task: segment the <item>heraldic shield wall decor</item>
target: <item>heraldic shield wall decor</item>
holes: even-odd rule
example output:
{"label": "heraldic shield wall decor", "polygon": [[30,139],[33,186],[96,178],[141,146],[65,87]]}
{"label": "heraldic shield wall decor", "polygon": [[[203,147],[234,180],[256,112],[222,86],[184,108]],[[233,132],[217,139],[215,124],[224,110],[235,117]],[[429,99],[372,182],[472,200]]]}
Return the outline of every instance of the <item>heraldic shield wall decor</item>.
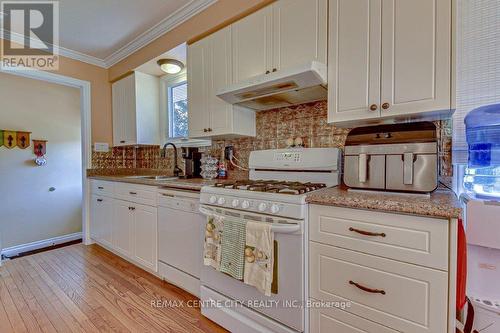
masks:
{"label": "heraldic shield wall decor", "polygon": [[17,147],[21,149],[27,149],[30,145],[30,138],[31,132],[21,131],[4,130],[0,130],[0,147],[4,146],[9,149],[13,149],[13,148]]}

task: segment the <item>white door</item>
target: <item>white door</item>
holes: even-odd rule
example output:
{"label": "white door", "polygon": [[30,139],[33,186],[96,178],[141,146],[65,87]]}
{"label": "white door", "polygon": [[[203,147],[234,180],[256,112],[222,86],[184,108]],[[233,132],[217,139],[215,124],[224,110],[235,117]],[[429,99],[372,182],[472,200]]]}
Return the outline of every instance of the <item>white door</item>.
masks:
{"label": "white door", "polygon": [[113,212],[113,199],[108,197],[103,197],[101,202],[99,202],[100,210],[99,209],[100,223],[100,240],[103,244],[107,246],[112,247],[112,234]]}
{"label": "white door", "polygon": [[112,247],[112,238],[111,231],[113,216],[113,199],[107,197],[92,195],[90,216],[91,220],[90,229],[90,234],[93,239],[106,245]]}
{"label": "white door", "polygon": [[113,121],[113,142],[115,146],[128,145],[136,143],[136,130],[135,107],[135,75],[132,74],[112,84],[112,99]]}
{"label": "white door", "polygon": [[232,125],[232,110],[233,106],[216,96],[217,91],[231,84],[232,80],[231,55],[231,27],[229,26],[207,37],[209,45],[208,60],[209,64],[208,91],[207,105],[209,105],[210,111],[210,118],[209,135],[218,135],[232,132],[231,123]]}
{"label": "white door", "polygon": [[99,241],[101,238],[101,225],[102,221],[101,212],[101,207],[100,203],[103,201],[102,197],[99,197],[95,195],[92,195],[91,201],[90,220],[90,235],[92,239]]}
{"label": "white door", "polygon": [[387,117],[397,115],[450,109],[451,105],[451,17],[452,13],[451,0],[429,0],[407,1],[383,0],[382,13],[382,84],[381,105],[387,103],[382,111],[382,115]]}
{"label": "white door", "polygon": [[285,69],[313,61],[317,61],[326,64],[327,62],[327,0],[287,0],[285,1],[278,1],[272,5],[273,17],[273,70]]}
{"label": "white door", "polygon": [[132,234],[134,231],[134,214],[132,208],[134,204],[120,200],[114,200],[113,210],[112,236],[114,249],[129,258],[133,258],[133,243]]}
{"label": "white door", "polygon": [[154,271],[157,271],[157,208],[144,205],[132,204],[133,208],[134,222],[134,230],[132,235],[134,240],[134,259],[138,262]]}
{"label": "white door", "polygon": [[328,106],[328,122],[338,122],[374,118],[378,118],[380,114],[380,78],[381,16],[381,0],[330,0],[329,5],[330,24],[329,29],[329,54],[328,67],[329,71],[328,78],[329,87]]}
{"label": "white door", "polygon": [[191,137],[202,137],[208,135],[207,130],[209,126],[209,109],[206,102],[207,98],[207,69],[208,65],[206,61],[208,49],[208,44],[205,38],[193,44],[188,47],[187,61],[188,89],[188,99],[189,103],[188,107],[189,135]]}
{"label": "white door", "polygon": [[236,83],[255,76],[264,74],[272,69],[272,7],[268,6],[238,21],[232,25],[233,74],[233,81]]}

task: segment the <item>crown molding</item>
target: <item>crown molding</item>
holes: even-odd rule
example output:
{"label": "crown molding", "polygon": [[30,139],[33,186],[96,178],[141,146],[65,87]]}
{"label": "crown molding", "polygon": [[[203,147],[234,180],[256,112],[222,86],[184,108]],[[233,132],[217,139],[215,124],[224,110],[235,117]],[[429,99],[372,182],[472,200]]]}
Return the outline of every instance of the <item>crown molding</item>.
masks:
{"label": "crown molding", "polygon": [[[59,56],[62,56],[76,60],[103,68],[107,68],[104,60],[88,55],[69,49],[59,46],[55,46],[58,50]],[[16,43],[20,44],[24,44],[24,36],[25,35],[10,31],[10,40]],[[4,38],[4,34],[6,30],[0,28],[0,37]],[[30,41],[36,42],[38,41],[30,37],[29,37]]]}
{"label": "crown molding", "polygon": [[167,32],[173,29],[216,2],[218,0],[192,0],[156,25],[146,31],[135,39],[104,59],[105,64],[108,68],[122,60],[136,51],[160,37]]}
{"label": "crown molding", "polygon": [[[202,11],[218,0],[191,0],[191,1],[151,28],[146,31],[130,42],[104,59],[102,59],[69,49],[59,46],[59,55],[103,68],[108,68],[129,56],[136,51],[150,43]],[[12,32],[10,34],[10,40],[17,43],[24,43],[24,35]],[[4,30],[0,28],[0,37],[4,37]]]}

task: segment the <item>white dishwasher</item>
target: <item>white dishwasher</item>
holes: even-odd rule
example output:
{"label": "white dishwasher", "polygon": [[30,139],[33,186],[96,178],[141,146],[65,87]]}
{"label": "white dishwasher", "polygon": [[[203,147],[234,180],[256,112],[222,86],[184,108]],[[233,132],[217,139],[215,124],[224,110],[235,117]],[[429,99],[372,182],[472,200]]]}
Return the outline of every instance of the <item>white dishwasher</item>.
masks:
{"label": "white dishwasher", "polygon": [[203,245],[205,222],[205,217],[199,213],[199,192],[164,189],[160,189],[158,195],[158,243],[159,273],[162,278],[169,282],[182,288],[194,295],[199,297],[200,291],[200,273],[203,262]]}

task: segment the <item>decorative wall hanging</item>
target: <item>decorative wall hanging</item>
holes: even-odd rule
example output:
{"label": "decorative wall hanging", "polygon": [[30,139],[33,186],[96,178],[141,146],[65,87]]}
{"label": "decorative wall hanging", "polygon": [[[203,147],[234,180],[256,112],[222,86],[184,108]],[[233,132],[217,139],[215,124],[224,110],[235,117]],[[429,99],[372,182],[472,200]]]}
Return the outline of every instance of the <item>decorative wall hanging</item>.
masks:
{"label": "decorative wall hanging", "polygon": [[35,160],[34,160],[36,165],[40,166],[44,166],[47,162],[45,157],[46,151],[46,140],[33,140],[34,153],[36,156]]}
{"label": "decorative wall hanging", "polygon": [[17,139],[16,141],[17,136],[15,131],[12,131],[4,130],[3,135],[4,146],[10,149],[12,149],[16,147],[17,145]]}
{"label": "decorative wall hanging", "polygon": [[31,132],[22,132],[18,131],[17,134],[17,146],[22,149],[25,149],[29,147],[30,145],[30,136]]}

